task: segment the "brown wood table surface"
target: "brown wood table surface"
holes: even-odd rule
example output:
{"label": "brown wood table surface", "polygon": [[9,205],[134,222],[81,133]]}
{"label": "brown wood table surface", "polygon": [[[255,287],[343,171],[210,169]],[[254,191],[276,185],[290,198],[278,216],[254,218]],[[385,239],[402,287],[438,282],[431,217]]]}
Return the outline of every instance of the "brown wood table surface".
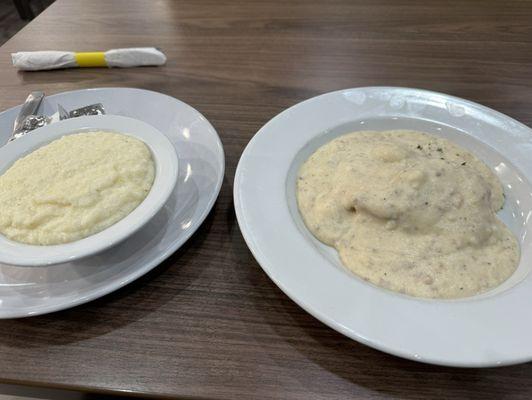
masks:
{"label": "brown wood table surface", "polygon": [[[532,399],[532,364],[492,369],[458,369],[426,365],[400,359],[369,348],[334,332],[300,309],[271,282],[248,251],[235,220],[232,198],[232,182],[239,157],[250,138],[264,123],[285,108],[314,95],[343,88],[374,85],[406,86],[435,90],[470,99],[503,112],[531,126],[532,120],[532,1],[451,1],[341,0],[329,1],[59,0],[0,49],[0,110],[20,103],[31,90],[41,89],[49,94],[79,88],[122,86],[145,88],[175,96],[201,111],[217,127],[226,151],[226,177],[219,199],[207,220],[186,245],[155,270],[122,290],[74,309],[29,319],[0,321],[0,382],[74,389],[88,391],[193,398],[328,399],[353,398],[382,399],[484,398]],[[109,48],[152,45],[160,47],[169,55],[166,67],[122,70],[86,69],[18,74],[10,64],[11,51],[46,49],[96,50]]]}

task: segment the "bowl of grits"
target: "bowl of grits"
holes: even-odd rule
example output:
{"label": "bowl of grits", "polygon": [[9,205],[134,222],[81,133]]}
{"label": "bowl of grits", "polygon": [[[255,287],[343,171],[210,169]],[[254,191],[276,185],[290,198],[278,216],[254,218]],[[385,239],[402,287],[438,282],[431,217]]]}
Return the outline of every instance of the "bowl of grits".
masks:
{"label": "bowl of grits", "polygon": [[166,136],[153,127],[141,121],[121,116],[87,116],[58,122],[41,128],[0,148],[0,262],[24,266],[50,265],[74,260],[97,253],[122,241],[142,227],[162,208],[175,187],[178,170],[178,160],[174,148]]}

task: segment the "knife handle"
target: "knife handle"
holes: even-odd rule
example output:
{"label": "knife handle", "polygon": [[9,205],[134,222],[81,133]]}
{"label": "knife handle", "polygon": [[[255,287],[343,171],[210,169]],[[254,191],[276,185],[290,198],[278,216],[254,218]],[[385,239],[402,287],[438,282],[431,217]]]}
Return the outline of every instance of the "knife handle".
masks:
{"label": "knife handle", "polygon": [[35,91],[30,93],[25,102],[22,106],[16,119],[14,123],[13,134],[17,133],[22,129],[24,121],[29,115],[35,114],[39,107],[44,97],[44,93],[39,91]]}

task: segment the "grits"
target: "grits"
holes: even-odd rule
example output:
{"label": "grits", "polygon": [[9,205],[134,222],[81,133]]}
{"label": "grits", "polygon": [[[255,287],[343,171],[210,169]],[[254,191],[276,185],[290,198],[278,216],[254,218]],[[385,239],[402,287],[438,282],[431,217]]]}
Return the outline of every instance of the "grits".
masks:
{"label": "grits", "polygon": [[0,178],[0,233],[14,241],[35,245],[53,245],[76,241],[103,230],[124,218],[142,202],[149,192],[154,180],[154,164],[150,150],[143,142],[132,137],[116,133],[100,131],[67,135],[40,148],[15,162]]}

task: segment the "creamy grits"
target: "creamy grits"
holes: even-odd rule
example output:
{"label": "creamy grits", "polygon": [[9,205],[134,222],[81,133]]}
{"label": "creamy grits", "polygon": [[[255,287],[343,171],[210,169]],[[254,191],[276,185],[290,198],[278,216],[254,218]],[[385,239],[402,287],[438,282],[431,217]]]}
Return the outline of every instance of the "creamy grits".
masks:
{"label": "creamy grits", "polygon": [[53,245],[75,241],[96,233],[114,224],[129,214],[145,199],[153,184],[155,172],[153,159],[149,149],[141,140],[122,134],[100,131],[67,135],[40,148],[15,162],[0,178],[0,233],[14,241],[36,245]]}
{"label": "creamy grits", "polygon": [[380,132],[372,131],[356,132],[339,137],[322,146],[301,166],[297,181],[297,200],[299,209],[305,223],[314,236],[324,243],[336,248],[343,264],[355,274],[376,285],[410,295],[429,298],[456,298],[474,295],[498,286],[514,272],[519,260],[519,247],[516,239],[495,214],[503,206],[504,198],[501,184],[495,175],[485,164],[470,153],[447,140],[419,132],[398,130]]}

